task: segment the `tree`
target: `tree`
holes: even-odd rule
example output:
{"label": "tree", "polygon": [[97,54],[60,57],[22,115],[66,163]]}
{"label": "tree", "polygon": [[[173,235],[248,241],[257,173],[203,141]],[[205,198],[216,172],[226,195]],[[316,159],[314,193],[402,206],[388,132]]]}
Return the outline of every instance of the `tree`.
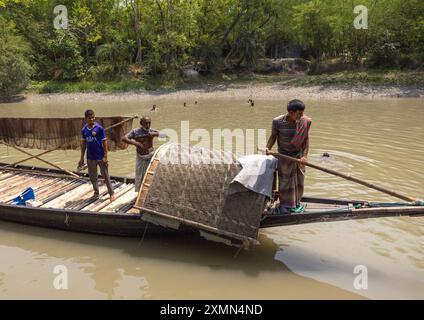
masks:
{"label": "tree", "polygon": [[28,58],[31,52],[30,46],[22,37],[14,35],[11,31],[5,24],[5,22],[0,19],[0,30],[2,31],[0,37],[0,96],[9,96],[18,93],[26,87],[30,79],[31,72],[33,71]]}
{"label": "tree", "polygon": [[117,41],[111,43],[103,44],[98,47],[96,52],[96,56],[100,64],[109,64],[113,73],[119,75],[123,74],[122,73],[130,63],[129,56],[130,58],[131,43],[121,41]]}
{"label": "tree", "polygon": [[47,41],[47,46],[52,62],[48,71],[51,78],[59,80],[75,80],[79,79],[84,75],[83,64],[84,58],[82,57],[78,39],[73,33],[61,30],[55,30],[55,38],[51,39]]}

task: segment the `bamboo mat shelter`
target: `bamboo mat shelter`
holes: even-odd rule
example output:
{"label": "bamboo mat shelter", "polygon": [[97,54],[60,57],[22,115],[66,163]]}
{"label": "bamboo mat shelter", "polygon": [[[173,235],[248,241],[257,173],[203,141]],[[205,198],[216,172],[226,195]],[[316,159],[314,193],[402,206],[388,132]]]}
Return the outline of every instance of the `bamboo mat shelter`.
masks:
{"label": "bamboo mat shelter", "polygon": [[191,226],[213,234],[243,241],[251,241],[257,239],[259,227],[265,204],[265,196],[253,192],[236,183],[230,183],[242,168],[236,159],[234,155],[204,148],[196,148],[175,144],[167,144],[160,147],[153,158],[145,176],[135,207],[140,209],[143,213],[143,219],[171,226],[179,223]]}

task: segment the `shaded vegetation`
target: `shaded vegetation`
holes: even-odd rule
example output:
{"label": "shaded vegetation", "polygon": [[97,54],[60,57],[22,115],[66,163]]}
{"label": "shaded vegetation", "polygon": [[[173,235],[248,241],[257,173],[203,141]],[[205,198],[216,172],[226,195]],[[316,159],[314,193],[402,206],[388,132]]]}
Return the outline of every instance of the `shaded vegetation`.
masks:
{"label": "shaded vegetation", "polygon": [[[201,75],[213,76],[254,70],[261,58],[301,57],[312,62],[311,67],[314,73],[328,72],[320,65],[328,60],[337,58],[351,70],[358,68],[362,70],[377,69],[416,70],[424,67],[424,2],[420,0],[257,0],[104,0],[100,1],[78,0],[0,0],[0,94],[9,95],[23,90],[31,77],[33,81],[32,88],[37,87],[36,83],[44,83],[42,91],[49,92],[62,87],[109,91],[117,87],[125,88],[155,87],[157,83],[168,83],[177,86],[187,68],[194,69]],[[56,16],[52,10],[58,5],[65,5],[68,10],[69,23],[67,30],[56,30],[52,24]],[[358,14],[353,12],[356,5],[365,5],[368,9],[368,29],[354,29],[353,22]],[[366,80],[374,82],[374,77],[367,73]],[[359,73],[352,78],[361,79],[363,73]],[[309,81],[319,81],[312,77]],[[380,81],[389,81],[383,77]]]}

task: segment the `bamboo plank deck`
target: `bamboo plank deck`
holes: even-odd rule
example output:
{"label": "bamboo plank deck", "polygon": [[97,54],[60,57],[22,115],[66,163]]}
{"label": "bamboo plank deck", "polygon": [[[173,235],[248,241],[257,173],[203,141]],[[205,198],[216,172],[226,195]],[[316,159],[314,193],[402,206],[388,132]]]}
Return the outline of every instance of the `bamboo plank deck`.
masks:
{"label": "bamboo plank deck", "polygon": [[99,212],[104,214],[117,212],[122,213],[135,214],[131,211],[134,202],[137,195],[134,191],[134,183],[112,182],[117,200],[110,204],[109,195],[104,181],[99,180],[99,186],[100,196],[98,200],[93,198],[93,189],[91,183],[88,179],[78,179],[67,177],[62,175],[48,174],[39,175],[37,172],[31,173],[27,171],[12,171],[0,169],[0,203],[7,204],[11,204],[14,198],[30,187],[35,191],[36,200],[41,202],[40,208],[51,208],[68,210],[87,211]]}
{"label": "bamboo plank deck", "polygon": [[[113,183],[116,199],[113,203],[110,203],[109,196],[107,189],[103,181],[99,181],[100,198],[96,199],[92,198],[93,192],[91,183],[87,180],[79,180],[62,175],[33,173],[26,171],[8,171],[0,169],[0,203],[12,203],[13,199],[30,186],[34,189],[36,195],[36,199],[42,203],[40,208],[50,208],[81,211],[89,211],[103,213],[125,213],[130,215],[139,214],[139,209],[132,208],[137,198],[137,193],[134,192],[134,184],[118,182]],[[336,205],[317,203],[309,203],[304,213],[317,212],[347,208],[347,206]],[[144,180],[148,180],[149,176]]]}

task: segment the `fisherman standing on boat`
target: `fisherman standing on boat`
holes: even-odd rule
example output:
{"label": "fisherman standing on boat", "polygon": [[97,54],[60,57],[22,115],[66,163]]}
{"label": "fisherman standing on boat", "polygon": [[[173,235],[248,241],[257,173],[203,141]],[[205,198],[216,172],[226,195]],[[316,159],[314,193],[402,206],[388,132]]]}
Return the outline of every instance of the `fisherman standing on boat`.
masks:
{"label": "fisherman standing on boat", "polygon": [[83,168],[85,151],[87,150],[87,162],[89,177],[94,189],[94,194],[93,198],[99,198],[98,176],[97,167],[98,165],[100,168],[101,174],[105,181],[110,197],[110,201],[113,202],[115,198],[108,171],[108,158],[107,137],[104,128],[95,121],[95,115],[93,110],[85,110],[85,117],[86,125],[82,128],[81,133],[82,138],[81,143],[81,157],[78,166]]}
{"label": "fisherman standing on boat", "polygon": [[[289,102],[287,106],[288,113],[273,119],[272,126],[272,132],[267,144],[266,152],[268,155],[277,140],[278,146],[278,153],[300,159],[302,161],[307,161],[309,148],[309,131],[311,124],[311,119],[304,115],[305,105],[302,101],[296,99]],[[283,214],[302,211],[304,209],[300,202],[302,198],[304,190],[304,186],[305,166],[293,161],[288,160],[278,157],[278,164],[279,188],[279,200],[280,204],[276,212]]]}
{"label": "fisherman standing on boat", "polygon": [[134,129],[122,138],[122,142],[136,146],[136,162],[135,185],[135,191],[139,192],[143,178],[152,158],[154,153],[153,142],[153,138],[156,137],[163,136],[156,130],[151,128],[151,118],[147,116],[143,116],[140,121],[140,128]]}

